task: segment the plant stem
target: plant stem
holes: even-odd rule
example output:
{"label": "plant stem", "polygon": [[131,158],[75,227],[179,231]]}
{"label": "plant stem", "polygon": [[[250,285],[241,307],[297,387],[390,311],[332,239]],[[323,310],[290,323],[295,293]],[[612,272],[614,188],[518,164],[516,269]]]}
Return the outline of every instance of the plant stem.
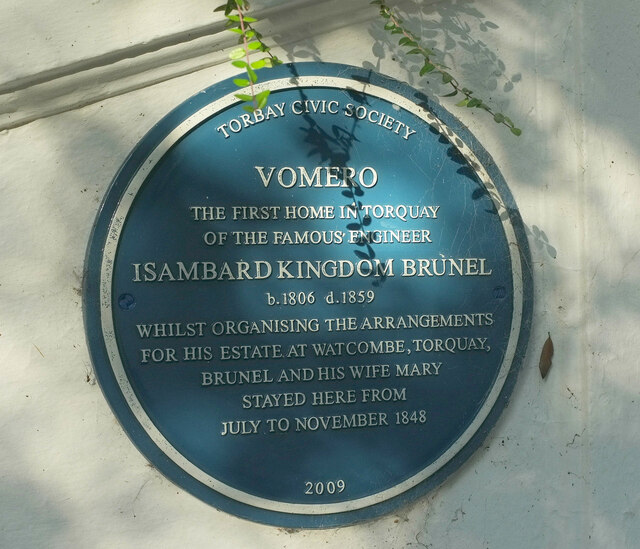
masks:
{"label": "plant stem", "polygon": [[[248,42],[246,34],[246,30],[242,8],[236,4],[239,18],[240,27],[242,31],[243,45],[245,51],[245,55],[248,69],[250,66],[250,56],[251,54],[248,46]],[[254,89],[253,80],[248,70],[247,69],[247,74],[248,78],[250,84],[251,94],[253,101],[254,108],[258,109],[258,104],[256,99],[256,95]]]}

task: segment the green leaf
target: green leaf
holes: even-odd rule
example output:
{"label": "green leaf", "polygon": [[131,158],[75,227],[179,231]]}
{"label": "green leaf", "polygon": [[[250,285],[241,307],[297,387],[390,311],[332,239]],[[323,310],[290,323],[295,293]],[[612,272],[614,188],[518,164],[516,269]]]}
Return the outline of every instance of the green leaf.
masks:
{"label": "green leaf", "polygon": [[500,113],[496,113],[493,118],[496,123],[503,123],[505,119],[504,115]]}
{"label": "green leaf", "polygon": [[232,65],[238,68],[244,69],[245,67],[246,69],[247,64],[245,61],[241,60],[234,60],[236,61],[232,61]]}
{"label": "green leaf", "polygon": [[262,46],[262,44],[258,41],[253,41],[248,44],[248,48],[251,50],[257,50],[261,48]]}
{"label": "green leaf", "polygon": [[258,79],[257,75],[254,70],[250,67],[247,67],[247,72],[252,83],[256,83]]}
{"label": "green leaf", "polygon": [[241,59],[245,56],[245,52],[243,48],[239,47],[234,49],[229,53],[229,58],[233,60],[236,60]]}
{"label": "green leaf", "polygon": [[239,22],[240,21],[240,17],[237,15],[228,15],[227,18],[231,21],[235,22]]}
{"label": "green leaf", "polygon": [[445,84],[450,83],[453,79],[452,75],[446,72],[443,72],[442,75],[442,82]]}
{"label": "green leaf", "polygon": [[231,12],[231,10],[235,8],[235,4],[234,0],[229,0],[224,4],[219,6],[214,9],[214,12],[224,11],[226,16],[227,15]]}
{"label": "green leaf", "polygon": [[522,130],[516,127],[514,127],[510,128],[510,130],[514,135],[519,136],[522,134]]}
{"label": "green leaf", "polygon": [[389,22],[384,25],[384,30],[390,30],[396,27],[395,23],[391,22]]}
{"label": "green leaf", "polygon": [[456,103],[457,108],[458,107],[465,107],[470,99],[466,98]]}
{"label": "green leaf", "polygon": [[271,92],[270,90],[264,90],[256,95],[255,97],[256,101],[260,102],[263,98],[264,99],[268,98]]}
{"label": "green leaf", "polygon": [[435,69],[435,65],[434,65],[427,61],[421,69],[419,73],[420,76],[424,76],[423,75],[432,71]]}
{"label": "green leaf", "polygon": [[413,40],[412,39],[405,36],[399,40],[399,45],[404,46],[408,46],[417,47],[417,43]]}
{"label": "green leaf", "polygon": [[267,104],[268,98],[268,96],[269,95],[258,98],[257,96],[256,99],[258,104],[258,108],[260,109],[264,108]]}
{"label": "green leaf", "polygon": [[245,33],[245,35],[248,40],[254,38],[256,33],[252,30],[247,30]]}
{"label": "green leaf", "polygon": [[253,97],[251,95],[245,94],[235,94],[235,96],[236,98],[241,100],[242,101],[253,101]]}
{"label": "green leaf", "polygon": [[256,69],[256,70],[262,68],[266,66],[266,61],[265,59],[261,59],[251,63],[251,68]]}
{"label": "green leaf", "polygon": [[232,28],[225,29],[228,31],[231,32],[238,34],[242,34],[242,30],[240,28],[234,27]]}
{"label": "green leaf", "polygon": [[421,49],[417,47],[409,51],[408,52],[409,55],[417,54],[421,54],[423,53]]}
{"label": "green leaf", "polygon": [[467,105],[468,108],[473,108],[477,107],[482,104],[482,101],[480,99],[476,98],[471,98]]}
{"label": "green leaf", "polygon": [[456,96],[458,94],[458,90],[454,89],[453,91],[449,93],[442,96],[443,98],[452,97]]}
{"label": "green leaf", "polygon": [[254,23],[258,21],[257,19],[249,16],[244,16],[244,18],[243,18],[245,23]]}
{"label": "green leaf", "polygon": [[249,80],[242,78],[237,78],[233,80],[234,84],[235,84],[239,87],[245,87],[249,85],[250,84]]}
{"label": "green leaf", "polygon": [[241,108],[247,112],[252,113],[256,110],[255,109],[253,105],[245,105]]}

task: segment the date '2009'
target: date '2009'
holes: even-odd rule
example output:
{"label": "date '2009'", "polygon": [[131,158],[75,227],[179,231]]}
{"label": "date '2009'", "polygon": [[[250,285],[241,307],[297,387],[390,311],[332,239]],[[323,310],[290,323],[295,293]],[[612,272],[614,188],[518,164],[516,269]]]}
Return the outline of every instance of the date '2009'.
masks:
{"label": "date '2009'", "polygon": [[343,492],[346,486],[345,481],[341,479],[335,481],[319,482],[313,482],[309,481],[305,482],[305,495],[319,495],[328,494],[330,495]]}

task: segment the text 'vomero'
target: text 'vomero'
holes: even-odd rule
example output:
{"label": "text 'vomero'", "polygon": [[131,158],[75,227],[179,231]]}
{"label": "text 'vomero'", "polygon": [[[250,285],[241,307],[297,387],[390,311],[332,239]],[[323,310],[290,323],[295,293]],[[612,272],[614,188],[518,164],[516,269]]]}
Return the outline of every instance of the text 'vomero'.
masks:
{"label": "text 'vomero'", "polygon": [[344,260],[280,260],[273,262],[264,260],[224,262],[201,261],[166,263],[152,262],[132,263],[133,273],[132,281],[150,283],[196,281],[229,281],[264,280],[273,277],[280,279],[310,279],[364,277],[395,277],[489,276],[493,271],[487,267],[486,258],[433,258],[401,259],[397,262],[392,258],[387,260],[373,259],[363,259],[358,261]]}

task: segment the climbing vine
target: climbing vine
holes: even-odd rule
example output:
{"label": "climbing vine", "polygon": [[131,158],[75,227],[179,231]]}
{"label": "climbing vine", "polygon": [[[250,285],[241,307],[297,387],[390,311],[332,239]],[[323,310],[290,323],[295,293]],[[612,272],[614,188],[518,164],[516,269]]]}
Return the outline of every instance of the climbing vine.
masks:
{"label": "climbing vine", "polygon": [[[264,108],[267,104],[270,91],[266,90],[256,93],[255,86],[258,80],[257,70],[274,66],[282,63],[264,42],[263,37],[253,26],[257,19],[246,14],[250,8],[248,0],[228,0],[213,11],[223,11],[227,19],[226,27],[228,31],[238,35],[238,46],[229,53],[232,65],[245,71],[245,77],[238,77],[233,80],[238,87],[243,89],[243,93],[234,94],[237,98],[244,102],[243,109],[249,112]],[[483,110],[497,123],[506,126],[514,135],[519,136],[522,132],[507,115],[496,111],[470,89],[461,85],[457,78],[451,73],[450,68],[437,60],[434,50],[425,46],[404,24],[395,11],[383,0],[374,0],[370,3],[378,8],[380,17],[385,21],[384,29],[392,35],[399,36],[398,45],[406,49],[407,53],[421,58],[419,73],[420,77],[429,74],[437,74],[444,85],[449,87],[451,91],[441,97],[462,97],[455,106]]]}
{"label": "climbing vine", "polygon": [[462,96],[462,99],[455,105],[459,107],[475,108],[485,111],[492,116],[495,122],[506,126],[516,136],[521,135],[522,130],[516,126],[510,118],[502,113],[495,111],[481,99],[475,96],[473,91],[460,85],[458,81],[451,73],[449,67],[434,60],[436,54],[433,50],[422,45],[417,37],[404,26],[402,21],[392,9],[382,0],[373,0],[370,4],[378,6],[380,16],[385,22],[384,29],[392,35],[400,35],[398,44],[406,49],[408,54],[422,57],[422,66],[419,71],[419,77],[429,73],[436,73],[441,77],[442,83],[450,87],[451,91],[442,97],[449,97]]}
{"label": "climbing vine", "polygon": [[213,11],[223,11],[227,19],[226,30],[235,34],[239,35],[238,40],[239,46],[233,49],[229,54],[232,65],[245,71],[246,78],[237,78],[232,81],[240,88],[249,88],[250,94],[240,93],[234,94],[237,98],[246,103],[242,108],[249,112],[264,108],[267,104],[270,90],[265,90],[255,94],[255,85],[258,81],[257,69],[283,64],[280,60],[270,52],[270,48],[264,43],[262,34],[255,30],[253,26],[257,19],[246,14],[250,7],[248,0],[229,0],[224,4],[219,6]]}

